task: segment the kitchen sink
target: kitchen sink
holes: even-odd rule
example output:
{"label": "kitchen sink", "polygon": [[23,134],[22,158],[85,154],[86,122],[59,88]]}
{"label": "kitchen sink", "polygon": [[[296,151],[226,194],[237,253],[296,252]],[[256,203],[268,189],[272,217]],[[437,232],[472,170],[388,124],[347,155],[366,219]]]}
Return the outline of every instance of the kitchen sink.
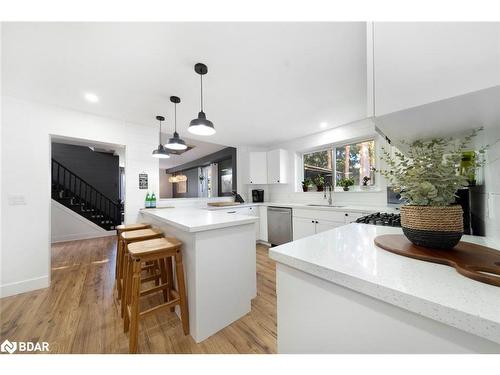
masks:
{"label": "kitchen sink", "polygon": [[337,205],[321,204],[307,204],[307,206],[325,207],[340,208],[345,206],[342,205]]}

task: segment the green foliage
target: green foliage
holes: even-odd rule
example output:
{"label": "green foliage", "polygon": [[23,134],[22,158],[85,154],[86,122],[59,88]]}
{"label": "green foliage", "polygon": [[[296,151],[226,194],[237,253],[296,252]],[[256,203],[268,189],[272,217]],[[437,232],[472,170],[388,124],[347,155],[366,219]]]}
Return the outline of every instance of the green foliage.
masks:
{"label": "green foliage", "polygon": [[354,185],[354,179],[350,178],[343,178],[338,181],[338,185],[344,188],[347,188]]}
{"label": "green foliage", "polygon": [[331,169],[332,168],[331,163],[331,156],[328,154],[331,153],[331,150],[325,150],[323,151],[313,152],[308,154],[304,154],[304,165],[306,165],[318,167],[327,169]]}
{"label": "green foliage", "polygon": [[[401,197],[407,199],[409,204],[421,206],[446,206],[455,203],[455,194],[458,189],[467,185],[467,177],[458,173],[464,151],[470,150],[471,141],[483,128],[474,130],[460,141],[452,138],[437,138],[427,141],[418,140],[411,143],[404,141],[400,142],[409,148],[405,154],[396,151],[393,156],[383,148],[382,160],[386,161],[388,169],[379,171],[387,179],[396,191],[401,191]],[[474,158],[474,169],[484,165],[484,157]],[[488,145],[478,150],[478,155],[482,157]]]}
{"label": "green foliage", "polygon": [[313,185],[313,183],[312,179],[308,177],[309,178],[305,178],[303,182],[302,180],[302,184],[305,188],[306,187]]}
{"label": "green foliage", "polygon": [[322,175],[318,175],[314,177],[313,182],[317,187],[323,187],[325,183],[324,178]]}

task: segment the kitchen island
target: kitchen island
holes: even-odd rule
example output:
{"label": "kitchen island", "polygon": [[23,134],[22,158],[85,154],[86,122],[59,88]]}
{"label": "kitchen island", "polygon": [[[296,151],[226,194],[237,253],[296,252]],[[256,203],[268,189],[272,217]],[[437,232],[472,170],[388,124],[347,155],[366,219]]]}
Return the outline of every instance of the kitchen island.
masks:
{"label": "kitchen island", "polygon": [[175,237],[183,243],[182,251],[186,282],[191,335],[197,343],[202,341],[246,314],[250,312],[252,299],[256,296],[256,260],[255,227],[256,217],[235,214],[219,211],[211,211],[201,208],[177,208],[144,209],[140,211],[142,221],[160,228],[166,235]]}
{"label": "kitchen island", "polygon": [[[500,288],[469,279],[457,273],[454,268],[404,257],[386,251],[375,246],[374,239],[377,235],[402,233],[402,229],[362,224],[350,224],[270,249],[269,256],[277,262],[278,332],[278,353],[500,353]],[[497,241],[482,237],[464,236],[463,241],[473,242],[499,249]]]}

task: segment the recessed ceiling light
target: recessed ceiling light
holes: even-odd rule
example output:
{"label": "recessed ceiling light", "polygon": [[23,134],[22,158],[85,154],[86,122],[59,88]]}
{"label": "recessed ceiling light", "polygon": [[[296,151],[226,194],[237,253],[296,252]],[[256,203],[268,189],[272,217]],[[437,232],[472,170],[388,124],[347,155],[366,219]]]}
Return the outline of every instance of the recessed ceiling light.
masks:
{"label": "recessed ceiling light", "polygon": [[91,93],[85,93],[84,97],[85,97],[86,100],[92,103],[95,103],[99,101],[99,97],[95,94]]}
{"label": "recessed ceiling light", "polygon": [[327,122],[321,122],[320,124],[320,128],[324,129],[325,128],[329,125],[328,124]]}

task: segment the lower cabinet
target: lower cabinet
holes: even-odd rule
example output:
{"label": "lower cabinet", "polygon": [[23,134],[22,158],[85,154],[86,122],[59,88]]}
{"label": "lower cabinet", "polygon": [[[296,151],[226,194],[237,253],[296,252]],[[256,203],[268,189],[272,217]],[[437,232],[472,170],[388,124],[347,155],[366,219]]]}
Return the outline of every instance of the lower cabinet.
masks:
{"label": "lower cabinet", "polygon": [[297,217],[293,217],[293,239],[295,240],[328,230],[344,225],[344,222],[340,222],[332,221],[321,219],[316,220],[316,219]]}
{"label": "lower cabinet", "polygon": [[262,217],[260,214],[260,206],[249,206],[247,207],[235,207],[227,210],[226,212],[230,214],[234,214],[254,216],[260,219],[255,223],[256,240],[260,240],[267,241],[267,216],[265,216],[265,222],[266,228],[265,235],[265,239],[261,239],[261,227]]}
{"label": "lower cabinet", "polygon": [[293,214],[293,240],[295,240],[309,236],[335,228],[355,221],[359,217],[366,215],[366,213],[333,211],[318,210],[314,210],[299,208],[301,209],[294,209]]}

